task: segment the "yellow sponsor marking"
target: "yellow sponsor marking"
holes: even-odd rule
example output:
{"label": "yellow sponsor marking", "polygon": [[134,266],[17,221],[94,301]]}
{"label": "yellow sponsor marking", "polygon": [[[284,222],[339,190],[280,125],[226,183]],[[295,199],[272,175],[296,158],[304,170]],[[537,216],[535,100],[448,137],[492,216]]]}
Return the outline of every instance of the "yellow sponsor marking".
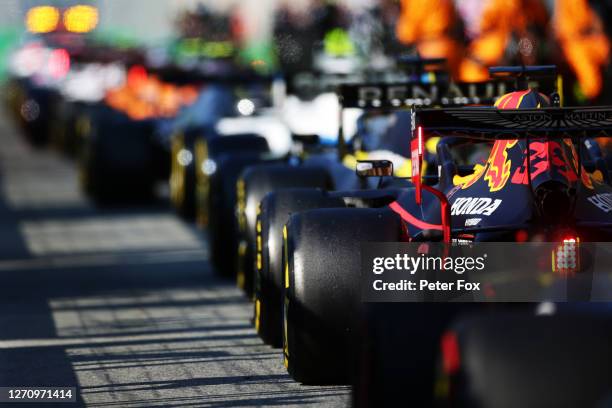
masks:
{"label": "yellow sponsor marking", "polygon": [[246,278],[244,268],[244,259],[246,254],[247,248],[247,243],[243,240],[239,242],[238,253],[238,265],[239,265],[237,273],[237,286],[242,289],[244,289]]}
{"label": "yellow sponsor marking", "polygon": [[289,288],[289,275],[288,262],[287,255],[288,257],[287,236],[287,229],[286,224],[283,228],[283,247],[284,255],[283,260],[284,266],[285,284],[285,288]]}
{"label": "yellow sponsor marking", "polygon": [[185,169],[178,161],[178,155],[184,146],[183,135],[179,133],[174,136],[172,143],[172,162],[170,180],[170,191],[171,199],[175,206],[180,207],[184,199],[184,177]]}
{"label": "yellow sponsor marking", "polygon": [[437,152],[437,145],[440,139],[440,137],[429,137],[425,143],[426,150],[430,153],[432,154],[436,154]]}
{"label": "yellow sponsor marking", "polygon": [[237,285],[240,289],[244,289],[245,281],[244,271],[240,270],[237,273]]}
{"label": "yellow sponsor marking", "polygon": [[210,191],[209,176],[203,172],[202,164],[208,159],[208,145],[204,139],[198,139],[195,144],[196,164],[196,202],[197,222],[198,226],[203,228],[208,226],[209,222],[208,215],[209,195]]}
{"label": "yellow sponsor marking", "polygon": [[259,332],[260,326],[260,318],[261,308],[261,304],[259,299],[256,299],[255,302],[255,328],[257,332]]}
{"label": "yellow sponsor marking", "polygon": [[245,182],[241,177],[236,183],[237,205],[238,222],[240,231],[246,231],[246,205]]}
{"label": "yellow sponsor marking", "polygon": [[[540,283],[543,287],[547,287],[551,285],[553,281],[553,277],[552,273],[545,273],[547,274],[542,274],[539,278]],[[554,269],[554,264],[553,267]]]}
{"label": "yellow sponsor marking", "polygon": [[435,384],[435,388],[434,393],[435,396],[441,398],[448,397],[450,390],[450,380],[447,375],[444,375],[437,379],[437,380]]}
{"label": "yellow sponsor marking", "polygon": [[283,319],[283,352],[285,360],[285,367],[288,367],[289,350],[288,347],[288,332],[287,313],[288,309],[289,301],[288,297],[285,296],[284,308]]}

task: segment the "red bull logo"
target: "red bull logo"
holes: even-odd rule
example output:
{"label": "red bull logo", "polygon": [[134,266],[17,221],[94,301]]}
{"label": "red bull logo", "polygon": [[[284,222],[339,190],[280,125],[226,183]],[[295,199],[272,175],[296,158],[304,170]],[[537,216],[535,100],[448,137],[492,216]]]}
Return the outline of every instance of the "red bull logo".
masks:
{"label": "red bull logo", "polygon": [[[545,172],[553,172],[570,185],[578,180],[578,160],[577,153],[572,144],[569,140],[562,141],[546,141],[542,142],[534,141],[530,143],[530,155],[529,160],[531,168],[529,173],[532,181]],[[514,184],[520,184],[527,185],[529,182],[527,174],[527,153],[525,150],[523,163],[514,172],[511,182]],[[581,181],[588,189],[593,189],[592,179],[583,167],[581,174]]]}
{"label": "red bull logo", "polygon": [[510,177],[512,163],[508,156],[508,150],[517,144],[517,140],[499,140],[495,142],[487,161],[484,165],[479,165],[475,166],[474,173],[466,179],[461,188],[465,189],[473,185],[484,175],[484,180],[488,182],[488,186],[491,192],[502,190]]}
{"label": "red bull logo", "polygon": [[517,142],[517,140],[500,140],[495,142],[487,163],[488,164],[484,178],[488,183],[489,188],[491,192],[499,191],[505,186],[510,176],[511,162],[508,158],[508,154],[507,150],[513,147]]}
{"label": "red bull logo", "polygon": [[[516,185],[529,185],[529,175],[532,182],[541,176],[552,177],[572,184],[578,181],[578,159],[576,150],[570,141],[566,140],[538,141],[530,141],[529,146],[529,159],[527,155],[527,149],[518,153],[522,159],[521,164],[515,153],[514,160],[520,163],[513,168],[512,159],[509,158],[509,151],[517,145],[518,140],[498,140],[494,144],[487,160],[484,164],[479,164],[474,167],[474,173],[468,176],[456,179],[454,184],[461,185],[461,189],[466,189],[473,185],[484,176],[486,182],[490,192],[500,191],[507,185],[508,181]],[[592,177],[583,167],[579,177],[583,185],[590,189],[594,189]],[[528,162],[531,168],[527,172]]]}

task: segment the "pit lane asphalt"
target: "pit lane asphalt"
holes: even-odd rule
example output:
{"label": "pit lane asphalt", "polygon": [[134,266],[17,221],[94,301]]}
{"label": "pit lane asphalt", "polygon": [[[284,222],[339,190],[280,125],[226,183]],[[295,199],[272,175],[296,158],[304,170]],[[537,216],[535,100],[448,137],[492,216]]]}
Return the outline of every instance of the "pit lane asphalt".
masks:
{"label": "pit lane asphalt", "polygon": [[78,191],[77,172],[73,163],[50,150],[36,150],[26,144],[1,111],[0,127],[0,386],[55,386],[78,387],[78,403],[60,406],[122,407],[187,406],[219,407],[232,406],[347,406],[350,392],[347,387],[307,387],[293,382],[284,369],[279,351],[263,345],[250,325],[251,305],[232,282],[217,279],[208,262],[208,249],[202,233],[173,215],[166,204],[97,209]]}

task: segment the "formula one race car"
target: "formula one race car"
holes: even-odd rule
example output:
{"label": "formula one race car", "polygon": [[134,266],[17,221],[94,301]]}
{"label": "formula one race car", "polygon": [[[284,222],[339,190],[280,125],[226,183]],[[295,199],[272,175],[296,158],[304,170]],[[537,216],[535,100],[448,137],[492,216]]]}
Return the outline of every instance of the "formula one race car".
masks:
{"label": "formula one race car", "polygon": [[[245,76],[231,78],[209,85],[193,107],[196,115],[206,112],[211,112],[207,126],[191,125],[178,130],[172,137],[170,188],[172,202],[179,213],[186,218],[195,218],[199,227],[208,228],[213,262],[217,271],[224,275],[235,276],[233,272],[234,261],[238,246],[235,242],[237,227],[235,212],[237,196],[236,183],[244,167],[265,161],[272,161],[287,154],[291,144],[291,135],[280,119],[271,94],[273,86],[269,78]],[[219,115],[221,104],[231,104],[231,111],[225,110],[225,115]]]}
{"label": "formula one race car", "polygon": [[[169,145],[171,152],[170,192],[172,204],[180,215],[188,219],[195,218],[201,226],[207,225],[209,204],[202,186],[206,183],[208,176],[216,172],[216,156],[227,153],[238,154],[251,154],[256,162],[261,155],[284,154],[288,149],[290,136],[275,116],[272,92],[273,84],[271,77],[260,76],[254,73],[235,70],[222,75],[208,75],[202,78],[205,84],[193,105],[181,112],[172,125]],[[240,171],[244,166],[236,162],[236,169],[230,172]],[[229,172],[222,172],[221,177],[229,176]],[[231,193],[235,194],[235,186]]]}
{"label": "formula one race car", "polygon": [[396,68],[388,71],[357,72],[350,75],[327,72],[302,72],[287,83],[288,96],[284,115],[294,137],[292,152],[282,160],[247,167],[242,173],[237,186],[239,199],[236,212],[240,229],[238,257],[236,268],[238,285],[251,297],[253,290],[255,273],[264,267],[262,258],[257,259],[256,236],[256,219],[260,202],[267,193],[288,188],[320,188],[330,190],[374,188],[376,184],[356,176],[353,170],[356,159],[381,158],[392,160],[399,175],[408,171],[410,160],[401,153],[408,151],[406,140],[401,133],[410,119],[407,111],[399,111],[410,104],[431,104],[437,101],[440,93],[448,96],[446,104],[455,97],[454,103],[463,103],[467,100],[503,94],[503,83],[497,89],[481,87],[468,90],[459,86],[449,90],[444,59],[423,59],[419,57],[403,57],[398,59]]}
{"label": "formula one race car", "polygon": [[7,88],[4,94],[17,122],[23,130],[27,140],[35,146],[43,146],[48,142],[54,104],[59,99],[58,86],[60,82],[68,72],[70,65],[70,58],[68,49],[39,41],[31,41],[16,51],[9,62],[9,72],[11,77],[7,83]]}
{"label": "formula one race car", "polygon": [[[607,180],[608,170],[588,152],[594,138],[611,135],[612,127],[612,107],[560,108],[560,96],[554,92],[550,98],[533,89],[507,94],[496,102],[496,108],[473,108],[413,109],[412,188],[370,191],[319,193],[321,208],[292,214],[283,232],[283,349],[286,367],[295,380],[305,383],[348,383],[352,360],[351,347],[357,343],[361,298],[360,278],[361,242],[451,242],[456,239],[471,241],[515,241],[538,240],[557,242],[569,234],[585,241],[609,241],[612,237],[612,219],[603,202],[612,192]],[[446,323],[462,309],[448,304],[414,304],[403,325],[393,335],[404,339],[404,349],[413,353],[412,365],[403,368],[405,377],[427,376],[435,363],[435,351],[421,345],[439,338]],[[489,145],[491,150],[484,164],[474,166],[471,174],[461,176],[462,167],[453,154],[454,148],[464,141]],[[422,183],[421,166],[426,135],[442,137],[437,145],[438,175],[436,182],[428,185]],[[369,162],[361,169],[377,175],[390,174],[389,166],[379,162]],[[411,387],[410,393],[427,395],[432,389]],[[536,68],[506,68],[510,72],[538,72]]]}
{"label": "formula one race car", "polygon": [[[264,341],[277,347],[281,347],[281,294],[283,270],[281,263],[283,226],[292,213],[328,206],[338,200],[325,198],[320,190],[306,189],[314,181],[307,178],[306,169],[315,170],[333,181],[332,185],[337,191],[378,190],[372,194],[379,195],[388,187],[409,187],[410,183],[405,179],[410,173],[410,160],[401,153],[410,151],[409,140],[405,135],[410,126],[411,114],[405,107],[422,105],[455,106],[491,103],[514,85],[505,80],[480,83],[464,83],[424,82],[420,80],[413,82],[367,83],[342,86],[339,91],[343,107],[360,107],[375,120],[386,117],[381,113],[391,114],[391,119],[380,136],[374,138],[357,134],[352,144],[363,143],[362,138],[369,138],[370,150],[353,150],[341,161],[333,157],[324,162],[320,157],[309,158],[296,165],[257,166],[246,170],[243,177],[246,191],[245,219],[252,220],[252,232],[248,231],[248,242],[252,242],[256,256],[254,280],[255,288],[254,320],[258,332]],[[374,160],[393,165],[395,177],[384,177],[381,182],[374,178],[361,177],[353,170],[355,161]],[[435,138],[426,144],[424,169],[429,179],[435,175]],[[256,222],[254,219],[260,197],[264,197],[261,201]],[[342,150],[341,143],[338,150]],[[260,182],[266,180],[267,184]]]}
{"label": "formula one race car", "polygon": [[162,142],[157,136],[156,130],[160,125],[169,121],[183,108],[193,103],[197,92],[197,78],[182,71],[164,67],[153,69],[135,63],[127,70],[126,81],[119,87],[107,91],[104,100],[89,107],[79,119],[85,130],[81,132],[78,153],[82,188],[94,199],[99,202],[122,200],[135,198],[152,197],[156,183],[165,176],[169,167],[169,161]]}
{"label": "formula one race car", "polygon": [[[599,406],[608,404],[610,396],[610,348],[608,340],[612,334],[612,328],[608,306],[594,305],[589,307],[540,303],[536,308],[536,313],[525,313],[513,312],[468,314],[455,321],[442,336],[440,343],[440,369],[436,381],[438,388],[437,398],[443,405],[460,407],[525,406],[551,407],[570,406]],[[377,402],[369,406],[382,406]]]}

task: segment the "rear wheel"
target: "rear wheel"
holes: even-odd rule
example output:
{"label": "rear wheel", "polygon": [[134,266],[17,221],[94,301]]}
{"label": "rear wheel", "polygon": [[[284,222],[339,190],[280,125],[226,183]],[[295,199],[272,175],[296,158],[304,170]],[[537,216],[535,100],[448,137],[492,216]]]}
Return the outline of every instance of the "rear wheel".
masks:
{"label": "rear wheel", "polygon": [[194,151],[192,141],[188,140],[182,132],[173,136],[172,140],[171,149],[170,192],[171,202],[180,216],[189,219],[193,218],[195,214],[195,178]]}
{"label": "rear wheel", "polygon": [[344,201],[339,198],[332,197],[317,189],[288,189],[277,191],[267,194],[261,202],[261,210],[256,223],[256,264],[254,292],[255,297],[254,318],[255,325],[259,335],[266,343],[276,347],[282,347],[282,310],[283,300],[282,296],[283,278],[282,258],[283,250],[283,227],[291,215],[303,211],[320,208],[344,207]]}
{"label": "rear wheel", "polygon": [[155,181],[151,151],[150,128],[149,123],[132,121],[115,113],[102,112],[92,117],[93,121],[90,129],[83,137],[79,147],[79,167],[81,184],[84,191],[99,204],[112,204],[117,202],[151,200],[153,196],[153,188]]}
{"label": "rear wheel", "polygon": [[548,316],[535,316],[531,313],[507,313],[485,313],[459,318],[445,336],[441,351],[443,369],[438,380],[441,401],[451,406],[464,406],[555,407],[566,406],[570,407],[605,406],[610,401],[612,381],[612,351],[610,347],[612,332],[609,315],[605,313],[596,314],[584,313],[565,315],[558,313]]}
{"label": "rear wheel", "polygon": [[353,380],[353,406],[363,408],[398,405],[398,401],[402,401],[401,405],[423,407],[434,405],[436,366],[441,336],[457,314],[471,305],[442,303],[372,303],[365,306],[360,333],[361,342],[356,357],[357,366]]}
{"label": "rear wheel", "polygon": [[362,242],[372,242],[399,241],[401,236],[401,222],[397,215],[386,209],[352,209],[324,209],[308,211],[294,215],[289,220],[285,242],[285,269],[283,321],[283,348],[285,364],[291,376],[297,381],[307,384],[345,384],[350,382],[352,353],[358,340],[357,326],[361,309],[361,269],[360,248]]}
{"label": "rear wheel", "polygon": [[246,168],[237,184],[238,204],[237,213],[240,232],[238,257],[237,262],[237,283],[249,296],[253,294],[253,286],[254,276],[257,265],[261,265],[261,259],[257,264],[256,253],[256,221],[261,201],[267,193],[287,188],[316,188],[329,189],[333,188],[331,178],[324,168],[314,167],[300,167],[290,166],[284,163],[273,163],[253,166]]}
{"label": "rear wheel", "polygon": [[236,278],[236,262],[238,246],[238,227],[235,212],[237,199],[236,190],[236,184],[240,174],[245,167],[261,162],[262,158],[256,154],[242,154],[238,155],[223,155],[215,161],[215,172],[209,177],[210,189],[209,203],[207,211],[209,222],[208,226],[212,260],[218,272],[232,278]]}
{"label": "rear wheel", "polygon": [[[211,207],[213,200],[212,194],[215,193],[212,183],[212,178],[220,178],[217,173],[218,167],[218,160],[227,156],[248,157],[257,157],[269,152],[269,148],[266,139],[260,136],[248,134],[239,135],[215,137],[207,139],[205,138],[197,138],[194,143],[195,167],[195,211],[196,221],[199,226],[203,228],[208,227],[210,223]],[[238,168],[241,172],[244,167]]]}

